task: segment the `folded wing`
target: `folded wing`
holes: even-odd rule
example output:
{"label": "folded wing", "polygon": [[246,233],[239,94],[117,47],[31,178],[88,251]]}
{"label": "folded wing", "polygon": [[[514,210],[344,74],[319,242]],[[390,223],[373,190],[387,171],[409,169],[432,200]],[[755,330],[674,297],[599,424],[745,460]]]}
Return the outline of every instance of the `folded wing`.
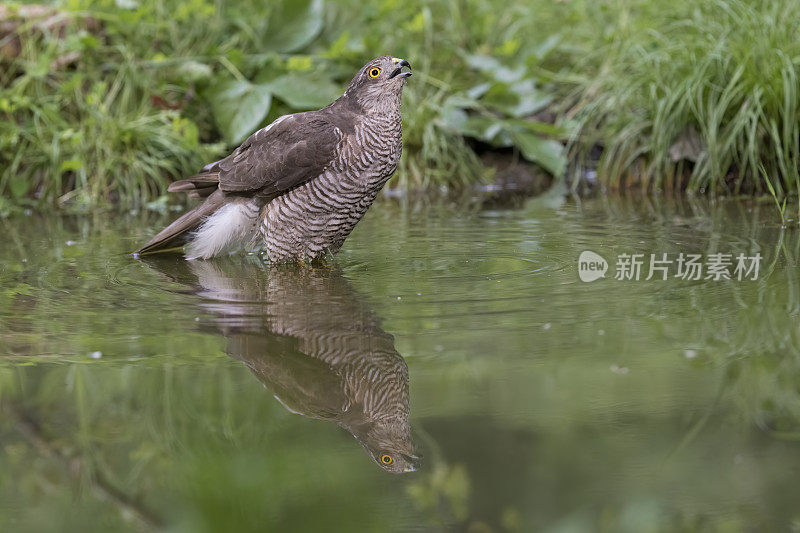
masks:
{"label": "folded wing", "polygon": [[342,131],[329,122],[317,111],[282,116],[268,126],[254,133],[228,157],[204,167],[200,173],[189,178],[172,183],[167,190],[171,192],[187,192],[190,197],[205,198],[204,202],[165,228],[137,253],[151,253],[175,246],[186,233],[195,229],[207,218],[228,202],[228,196],[258,196],[270,199],[280,195],[317,177],[333,162],[342,139]]}

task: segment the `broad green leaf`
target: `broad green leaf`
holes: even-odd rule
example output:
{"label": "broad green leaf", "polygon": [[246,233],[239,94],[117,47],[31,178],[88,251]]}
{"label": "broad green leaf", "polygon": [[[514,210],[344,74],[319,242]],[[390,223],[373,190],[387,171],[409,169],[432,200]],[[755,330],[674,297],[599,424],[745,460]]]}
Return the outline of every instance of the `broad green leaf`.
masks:
{"label": "broad green leaf", "polygon": [[499,147],[502,146],[511,146],[512,142],[506,133],[503,122],[497,119],[492,117],[469,115],[462,109],[458,108],[452,108],[442,113],[440,117],[440,124],[444,127],[465,136],[475,138]]}
{"label": "broad green leaf", "polygon": [[482,97],[491,88],[492,84],[489,82],[484,82],[469,89],[466,94],[469,98],[474,99],[478,99]]}
{"label": "broad green leaf", "polygon": [[178,78],[186,82],[196,82],[211,78],[212,74],[212,69],[209,65],[193,60],[187,60],[179,65],[175,70]]}
{"label": "broad green leaf", "polygon": [[265,84],[272,94],[282,100],[292,108],[301,110],[324,107],[336,99],[341,93],[340,88],[322,74],[310,72],[305,73],[291,73],[283,75]]}
{"label": "broad green leaf", "polygon": [[552,101],[552,97],[537,90],[532,80],[525,80],[511,84],[496,82],[491,84],[481,97],[481,102],[492,109],[512,117],[519,118],[532,115],[546,106]]}
{"label": "broad green leaf", "polygon": [[552,96],[544,93],[538,90],[533,80],[527,79],[511,85],[511,89],[518,97],[518,101],[515,107],[508,110],[510,115],[519,118],[529,116],[543,109],[552,102]]}
{"label": "broad green leaf", "polygon": [[498,124],[496,120],[488,117],[478,116],[467,116],[464,121],[460,124],[458,131],[463,135],[476,138],[486,142],[491,142],[498,132],[496,128]]}
{"label": "broad green leaf", "polygon": [[510,126],[516,128],[521,128],[550,137],[562,139],[568,136],[568,130],[564,127],[533,120],[515,119],[508,119],[504,122]]}
{"label": "broad green leaf", "polygon": [[544,139],[534,134],[520,131],[513,131],[511,135],[515,145],[526,160],[537,163],[557,178],[562,177],[566,167],[566,158],[564,155],[564,148],[559,142],[551,140]]}
{"label": "broad green leaf", "polygon": [[437,125],[449,130],[459,132],[466,121],[468,117],[467,112],[458,107],[448,106],[445,105],[441,111],[438,118],[436,119]]}
{"label": "broad green leaf", "polygon": [[489,56],[476,54],[467,56],[466,59],[467,64],[472,68],[491,75],[495,80],[505,83],[512,83],[521,80],[525,74],[525,68],[521,67],[514,69],[507,67],[494,58]]}
{"label": "broad green leaf", "polygon": [[237,144],[241,142],[258,127],[267,115],[271,107],[272,95],[268,87],[262,84],[253,84],[247,81],[229,80],[216,85],[210,92],[210,98],[214,117],[227,142],[231,144]]}
{"label": "broad green leaf", "polygon": [[500,82],[495,82],[490,85],[488,90],[481,96],[480,101],[485,105],[495,110],[501,111],[505,114],[510,114],[509,110],[515,108],[519,102],[519,98],[517,94],[511,91],[508,84]]}
{"label": "broad green leaf", "polygon": [[294,52],[310,44],[322,29],[323,24],[324,4],[323,0],[283,0],[271,15],[269,27],[269,35],[266,39],[265,45],[268,49],[286,53]]}
{"label": "broad green leaf", "polygon": [[457,93],[447,97],[442,106],[445,109],[459,108],[468,109],[473,109],[479,106],[478,101],[468,92],[466,93]]}

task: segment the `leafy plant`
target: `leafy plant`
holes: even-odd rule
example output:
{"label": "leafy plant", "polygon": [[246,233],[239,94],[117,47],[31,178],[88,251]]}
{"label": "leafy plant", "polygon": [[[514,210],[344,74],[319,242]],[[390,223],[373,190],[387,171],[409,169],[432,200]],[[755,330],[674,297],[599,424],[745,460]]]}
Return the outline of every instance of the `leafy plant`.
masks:
{"label": "leafy plant", "polygon": [[273,97],[278,97],[292,111],[323,107],[333,101],[339,94],[339,89],[333,82],[319,74],[313,74],[309,72],[290,72],[271,78],[269,70],[258,76],[263,82],[253,82],[243,79],[224,80],[212,86],[205,96],[212,102],[213,113],[226,142],[231,145],[239,144],[263,123],[272,108]]}
{"label": "leafy plant", "polygon": [[671,3],[669,10],[650,0],[598,5],[580,1],[573,6],[584,18],[595,20],[596,24],[579,24],[572,38],[581,45],[568,72],[553,75],[576,90],[565,94],[565,112],[579,122],[578,132],[573,139],[573,155],[590,163],[599,148],[603,152],[597,164],[599,179],[610,188],[640,187],[652,190],[684,190],[716,193],[765,192],[759,169],[762,165],[773,179],[772,183],[778,196],[798,190],[800,122],[800,93],[797,89],[800,5],[787,0],[709,0],[701,2],[679,1]]}
{"label": "leafy plant", "polygon": [[786,226],[786,218],[785,213],[787,205],[787,197],[783,197],[782,201],[780,200],[770,179],[768,174],[762,165],[759,169],[769,192],[776,205],[778,211],[781,219],[781,226]]}
{"label": "leafy plant", "polygon": [[533,119],[528,117],[542,110],[552,102],[552,96],[537,89],[535,81],[527,76],[524,68],[510,69],[493,58],[484,56],[469,56],[466,62],[481,72],[488,73],[490,80],[479,84],[464,92],[455,94],[445,100],[439,121],[442,126],[467,137],[474,138],[496,147],[515,147],[525,159],[540,165],[554,176],[561,177],[566,167],[566,161],[563,145],[554,139],[566,138],[566,131],[562,128]]}
{"label": "leafy plant", "polygon": [[[416,74],[404,97],[405,154],[392,187],[461,186],[483,178],[487,173],[465,141],[465,135],[498,147],[515,147],[523,157],[559,175],[564,165],[561,130],[530,120],[530,116],[551,100],[526,62],[531,61],[529,39],[520,37],[529,11],[515,7],[499,17],[493,1],[469,0],[459,11],[445,1],[397,3],[388,0],[368,5],[349,1],[326,3],[322,0],[218,3],[207,0],[77,1],[59,9],[45,7],[38,17],[21,4],[7,4],[1,16],[15,21],[12,34],[0,36],[0,43],[19,42],[20,46],[0,60],[0,191],[6,198],[4,213],[13,205],[87,206],[112,201],[143,203],[162,196],[168,183],[228,151],[253,131],[282,114],[325,106],[339,95],[352,73],[368,58],[385,52],[411,59]],[[42,26],[49,13],[62,22],[57,32]],[[481,119],[498,124],[488,132],[475,129]],[[458,122],[460,112],[470,120]]]}

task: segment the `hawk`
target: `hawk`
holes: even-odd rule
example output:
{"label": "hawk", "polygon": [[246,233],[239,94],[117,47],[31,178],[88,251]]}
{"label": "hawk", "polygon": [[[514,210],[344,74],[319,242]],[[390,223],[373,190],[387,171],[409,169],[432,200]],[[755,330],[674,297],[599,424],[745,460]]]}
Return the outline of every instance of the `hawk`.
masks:
{"label": "hawk", "polygon": [[172,183],[167,190],[186,192],[205,201],[166,227],[136,253],[140,255],[173,249],[187,240],[186,259],[206,259],[244,249],[263,249],[271,262],[311,261],[338,250],[396,169],[402,150],[400,102],[405,80],[411,75],[409,62],[387,55],[370,60],[355,76],[342,96],[324,109],[282,116],[264,128],[255,132],[227,157],[206,166],[195,176]]}
{"label": "hawk", "polygon": [[393,336],[382,329],[379,317],[337,268],[266,268],[244,257],[234,261],[166,261],[150,256],[148,264],[170,278],[191,287],[202,299],[199,305],[210,314],[215,328],[228,339],[226,351],[229,356],[242,362],[288,411],[311,418],[335,423],[352,434],[373,462],[387,472],[401,474],[416,470],[419,465],[409,420],[409,372],[404,358],[396,350]]}

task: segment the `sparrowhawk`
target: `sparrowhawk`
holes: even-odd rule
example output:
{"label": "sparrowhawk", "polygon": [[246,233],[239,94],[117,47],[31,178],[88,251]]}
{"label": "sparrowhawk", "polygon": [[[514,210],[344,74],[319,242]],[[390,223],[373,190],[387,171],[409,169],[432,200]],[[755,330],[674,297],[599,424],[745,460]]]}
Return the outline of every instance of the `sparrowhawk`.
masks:
{"label": "sparrowhawk", "polygon": [[313,260],[338,250],[396,169],[402,150],[400,100],[406,78],[411,75],[409,62],[387,55],[370,60],[355,76],[342,96],[324,109],[282,116],[264,128],[255,132],[227,157],[204,167],[198,175],[170,184],[169,192],[182,191],[205,201],[169,225],[135,253],[143,254],[172,249],[187,241],[186,258],[205,259],[243,249],[263,249],[271,262]]}
{"label": "sparrowhawk", "polygon": [[389,473],[412,472],[418,465],[409,419],[409,373],[405,360],[395,349],[393,337],[381,328],[380,319],[336,268],[263,267],[244,258],[226,261],[170,261],[151,258],[148,263],[174,280],[190,284],[202,298],[200,305],[212,318],[214,327],[228,339],[226,353],[244,363],[287,410],[307,417],[334,422],[352,434],[372,460]]}

